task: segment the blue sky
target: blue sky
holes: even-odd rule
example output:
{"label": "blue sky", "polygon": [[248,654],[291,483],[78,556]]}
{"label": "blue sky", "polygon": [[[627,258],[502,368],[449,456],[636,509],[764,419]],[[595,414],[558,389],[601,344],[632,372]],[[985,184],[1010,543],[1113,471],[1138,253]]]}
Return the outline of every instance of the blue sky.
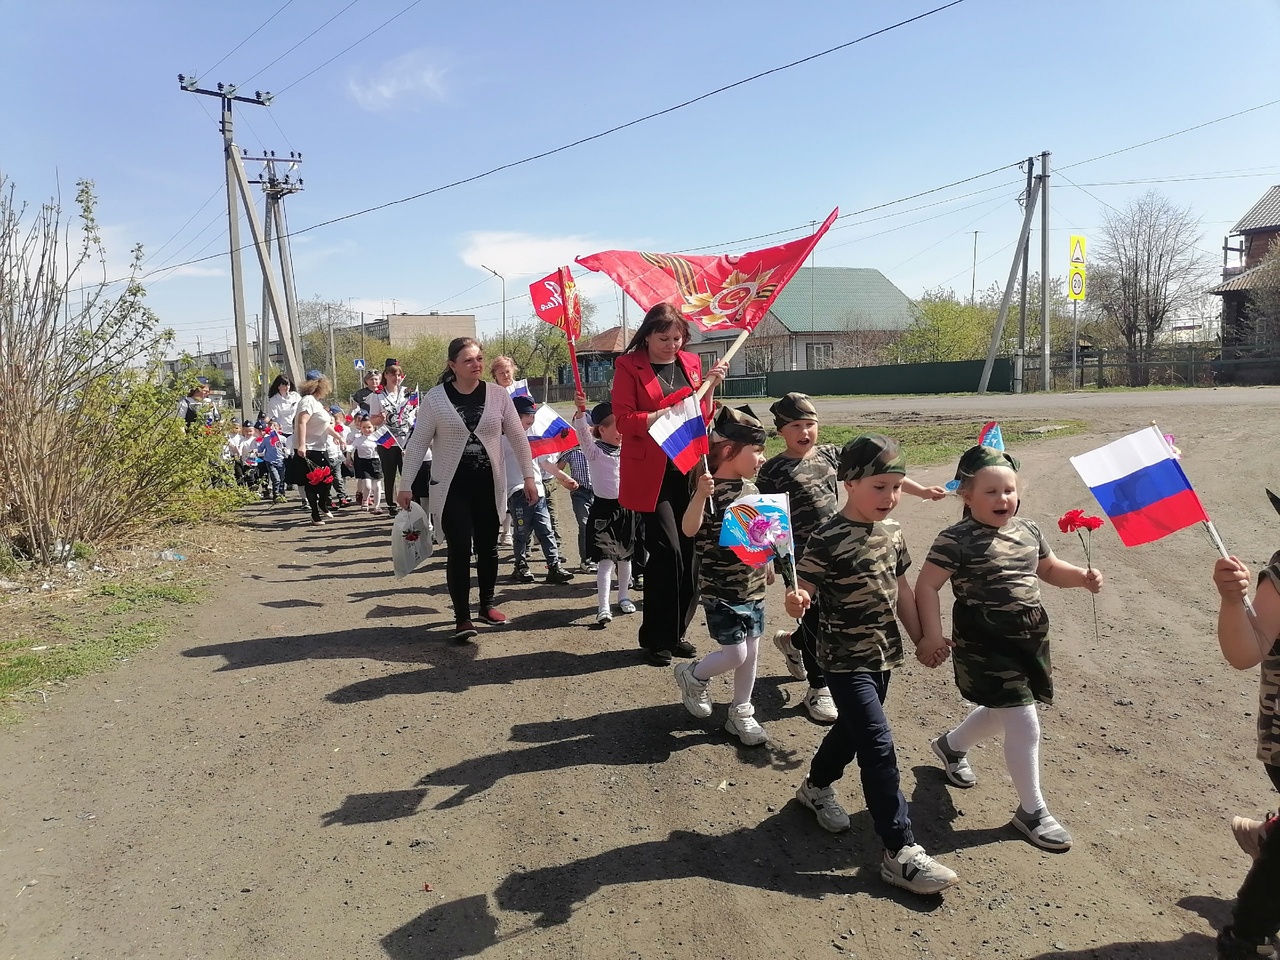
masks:
{"label": "blue sky", "polygon": [[[473,311],[485,332],[498,327],[501,287],[479,264],[507,274],[508,319],[528,317],[527,283],[577,256],[608,247],[733,253],[792,237],[736,245],[737,239],[820,221],[837,204],[845,213],[895,200],[1047,151],[1066,176],[1052,179],[1051,230],[1056,272],[1064,275],[1068,233],[1096,234],[1101,211],[1154,187],[1203,219],[1204,249],[1218,257],[1223,233],[1280,175],[1280,104],[1093,163],[1076,163],[1279,97],[1268,69],[1280,44],[1280,1],[1132,0],[1021,3],[1014,0],[969,0],[921,21],[590,143],[453,189],[297,235],[293,247],[299,295],[346,301],[372,315],[388,310]],[[221,345],[233,327],[216,100],[181,92],[177,73],[277,92],[272,107],[240,106],[236,140],[251,152],[300,150],[306,189],[286,203],[292,231],[420,192],[606,129],[926,11],[942,0],[887,3],[777,2],[521,3],[418,3],[387,27],[303,80],[303,76],[410,4],[410,0],[226,0],[215,8],[166,0],[43,0],[0,4],[6,36],[0,170],[31,203],[84,178],[95,180],[115,276],[135,242],[154,252],[149,268],[224,254],[150,278],[150,302],[184,347]],[[978,288],[1004,278],[1018,224],[1022,174],[1010,169],[958,187],[841,221],[817,248],[816,263],[878,268],[910,296],[940,284],[968,293],[974,230],[978,230]],[[615,321],[621,301],[607,279],[581,277],[604,325]],[[261,309],[255,262],[246,256],[249,317]],[[268,64],[337,13],[336,19],[275,64]],[[214,65],[282,6],[283,11],[220,64]],[[1144,185],[1116,181],[1189,176],[1202,178]]]}

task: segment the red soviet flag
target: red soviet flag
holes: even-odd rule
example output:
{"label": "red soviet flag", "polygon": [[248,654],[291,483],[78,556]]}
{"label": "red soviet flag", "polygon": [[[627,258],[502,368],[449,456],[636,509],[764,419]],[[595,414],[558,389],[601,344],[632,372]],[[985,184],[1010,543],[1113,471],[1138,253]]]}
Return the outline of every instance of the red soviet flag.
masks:
{"label": "red soviet flag", "polygon": [[665,301],[679,308],[686,318],[703,331],[754,328],[839,214],[836,208],[813,235],[739,256],[690,256],[611,250],[576,259],[578,263],[589,269],[606,273],[645,310]]}
{"label": "red soviet flag", "polygon": [[570,269],[566,266],[560,268],[554,273],[530,285],[530,292],[535,310],[541,319],[564,330],[567,338],[572,343],[579,338],[581,331],[581,304]]}

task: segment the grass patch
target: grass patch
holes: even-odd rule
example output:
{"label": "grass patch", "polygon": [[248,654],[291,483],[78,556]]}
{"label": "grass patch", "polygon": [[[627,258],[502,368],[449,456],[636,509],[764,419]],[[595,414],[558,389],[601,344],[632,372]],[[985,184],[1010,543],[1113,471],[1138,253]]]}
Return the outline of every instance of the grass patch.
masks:
{"label": "grass patch", "polygon": [[[117,627],[100,636],[90,636],[64,643],[34,644],[6,644],[7,650],[0,652],[0,695],[7,696],[30,690],[47,683],[63,681],[110,668],[139,651],[160,641],[164,634],[164,623],[157,617]],[[32,650],[33,646],[47,646],[46,650]]]}
{"label": "grass patch", "polygon": [[121,583],[109,583],[103,585],[95,592],[97,596],[111,599],[111,603],[105,609],[106,614],[122,614],[137,609],[153,609],[166,603],[181,604],[196,602],[200,597],[197,591],[186,585],[175,583],[146,583],[125,581]]}
{"label": "grass patch", "polygon": [[[841,446],[861,433],[880,433],[896,439],[903,445],[909,467],[925,466],[957,461],[961,453],[976,443],[978,434],[986,421],[982,419],[941,419],[923,421],[917,415],[895,419],[888,417],[884,420],[851,425],[824,425],[819,428],[819,441]],[[1078,434],[1086,430],[1087,424],[1083,420],[1064,419],[1051,421],[1039,420],[1001,420],[1000,424],[1006,445],[1015,454],[1028,445],[1042,440]],[[766,443],[766,457],[782,452],[786,445],[779,436],[770,436]],[[1063,428],[1047,433],[1033,433],[1029,431],[1051,424]]]}

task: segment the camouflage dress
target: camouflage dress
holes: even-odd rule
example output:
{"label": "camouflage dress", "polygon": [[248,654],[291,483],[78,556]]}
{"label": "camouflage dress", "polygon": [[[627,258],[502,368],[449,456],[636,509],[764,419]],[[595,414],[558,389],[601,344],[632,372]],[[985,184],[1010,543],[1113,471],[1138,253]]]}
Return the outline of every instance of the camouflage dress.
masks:
{"label": "camouflage dress", "polygon": [[[1280,639],[1276,639],[1262,663],[1259,697],[1258,730],[1258,757],[1270,767],[1280,767]],[[1280,551],[1272,556],[1269,563],[1259,575],[1259,586],[1264,577],[1269,579],[1274,587],[1280,592]]]}
{"label": "camouflage dress", "polygon": [[952,618],[953,662],[957,686],[965,698],[984,707],[1003,708],[1054,702],[1048,636],[1049,618],[1041,603],[1039,580],[1036,572],[1039,562],[1053,553],[1034,521],[1016,517],[1000,528],[989,527],[968,516],[939,534],[926,560],[951,574],[950,581],[955,599]]}
{"label": "camouflage dress", "polygon": [[889,671],[903,662],[903,642],[896,614],[897,581],[912,564],[899,523],[891,519],[872,524],[855,522],[838,513],[819,526],[810,537],[797,568],[798,578],[816,587],[821,613],[821,632],[818,642],[817,658],[826,672],[869,673]]}

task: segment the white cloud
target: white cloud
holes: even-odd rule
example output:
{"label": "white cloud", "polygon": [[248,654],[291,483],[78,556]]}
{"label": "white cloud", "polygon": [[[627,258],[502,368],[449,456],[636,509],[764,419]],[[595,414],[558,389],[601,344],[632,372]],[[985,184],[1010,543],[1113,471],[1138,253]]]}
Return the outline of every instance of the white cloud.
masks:
{"label": "white cloud", "polygon": [[359,106],[374,113],[387,110],[403,103],[415,104],[427,101],[443,101],[446,95],[444,80],[447,70],[431,61],[423,49],[404,54],[383,64],[367,76],[352,76],[347,83],[348,93]]}
{"label": "white cloud", "polygon": [[598,304],[610,316],[613,312],[612,303],[620,292],[614,283],[603,274],[589,271],[573,262],[576,257],[608,249],[646,249],[630,241],[602,239],[582,235],[542,236],[518,232],[494,231],[480,231],[469,234],[460,256],[466,265],[480,269],[486,266],[504,275],[507,281],[508,310],[514,302],[527,302],[527,285],[563,265],[571,266],[580,293]]}

